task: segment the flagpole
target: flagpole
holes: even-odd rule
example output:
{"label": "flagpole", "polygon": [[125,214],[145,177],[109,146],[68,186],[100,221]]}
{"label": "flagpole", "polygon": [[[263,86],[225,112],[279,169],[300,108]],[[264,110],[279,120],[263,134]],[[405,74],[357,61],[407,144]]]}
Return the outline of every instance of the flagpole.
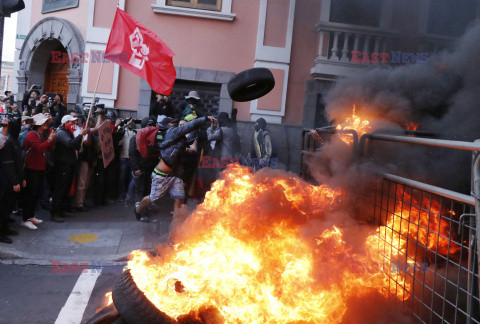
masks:
{"label": "flagpole", "polygon": [[89,119],[90,119],[93,108],[94,103],[97,90],[97,89],[101,75],[103,68],[104,64],[104,60],[102,58],[102,61],[96,83],[94,90],[93,96],[90,108],[89,113],[86,124],[86,127],[88,127]]}
{"label": "flagpole", "polygon": [[[102,58],[102,61],[96,83],[94,90],[92,101],[90,107],[89,112],[85,126],[85,128],[88,128],[89,122],[92,112],[95,100],[95,98],[101,75],[103,69],[104,63],[104,58]],[[83,140],[81,146],[83,147]]]}

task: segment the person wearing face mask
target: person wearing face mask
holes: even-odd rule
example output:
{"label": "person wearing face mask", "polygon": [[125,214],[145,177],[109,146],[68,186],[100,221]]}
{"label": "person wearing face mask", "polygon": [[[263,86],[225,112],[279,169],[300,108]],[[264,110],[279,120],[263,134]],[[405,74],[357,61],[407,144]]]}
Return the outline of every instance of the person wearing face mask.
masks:
{"label": "person wearing face mask", "polygon": [[255,171],[257,171],[262,168],[270,166],[270,160],[272,156],[272,143],[270,133],[266,128],[267,124],[264,118],[260,118],[256,120],[254,128],[252,144],[250,155],[252,161],[252,165]]}
{"label": "person wearing face mask", "polygon": [[175,118],[175,109],[173,105],[169,99],[169,95],[157,94],[156,95],[157,102],[152,106],[150,113],[150,116],[154,117],[156,120],[159,115],[164,115],[168,117]]}
{"label": "person wearing face mask", "polygon": [[55,222],[63,222],[66,208],[65,204],[72,184],[75,167],[77,163],[77,151],[80,149],[83,137],[88,133],[87,129],[82,129],[76,137],[73,137],[77,127],[77,118],[70,115],[65,115],[61,121],[61,125],[57,132],[57,137],[55,147],[53,154],[55,165],[55,185],[53,195],[51,211],[51,220]]}
{"label": "person wearing face mask", "polygon": [[55,143],[56,134],[53,130],[45,141],[43,134],[48,128],[49,118],[43,114],[38,114],[34,116],[34,125],[32,130],[27,133],[24,144],[25,158],[25,178],[26,182],[25,193],[22,198],[21,206],[23,210],[23,221],[21,224],[22,227],[33,230],[37,229],[37,225],[43,222],[35,217],[35,211],[39,198],[45,175],[47,160],[47,153],[53,150]]}

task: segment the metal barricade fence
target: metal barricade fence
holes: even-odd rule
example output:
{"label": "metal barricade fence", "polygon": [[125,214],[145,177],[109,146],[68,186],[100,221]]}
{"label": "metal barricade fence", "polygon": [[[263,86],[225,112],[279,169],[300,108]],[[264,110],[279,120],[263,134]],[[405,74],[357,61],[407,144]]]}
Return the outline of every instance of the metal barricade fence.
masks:
{"label": "metal barricade fence", "polygon": [[[475,227],[468,213],[473,208],[471,204],[442,196],[388,179],[383,179],[381,187],[375,194],[374,221],[382,225],[377,234],[383,251],[384,268],[391,271],[384,271],[389,277],[388,293],[397,297],[401,296],[404,302],[410,309],[412,316],[422,323],[480,323],[478,315],[478,275],[476,266]],[[395,259],[390,259],[393,254]]]}
{"label": "metal barricade fence", "polygon": [[[380,174],[383,178],[382,188],[375,195],[374,218],[382,227],[378,234],[383,250],[383,261],[394,270],[389,272],[389,282],[388,293],[399,297],[399,292],[405,304],[409,306],[412,316],[422,323],[480,323],[479,306],[478,256],[477,252],[478,242],[478,234],[476,230],[479,221],[480,157],[475,152],[472,170],[473,195],[466,195],[412,180],[388,174]],[[480,143],[443,140],[376,134],[365,134],[360,140],[359,146],[360,158],[365,150],[365,144],[368,139],[471,151],[480,152]]]}
{"label": "metal barricade fence", "polygon": [[[466,323],[471,324],[480,323],[479,309],[480,305],[479,293],[478,258],[479,234],[476,230],[480,223],[480,156],[480,142],[462,142],[386,134],[364,134],[359,141],[354,131],[348,131],[354,136],[353,151],[355,156],[361,160],[368,139],[471,151],[475,152],[472,168],[472,194],[467,195],[390,174],[378,173],[382,180],[381,188],[376,189],[373,216],[375,223],[380,225],[377,235],[385,272],[389,278],[386,292],[401,299],[410,310],[412,316],[420,323]],[[311,154],[317,149],[310,135],[306,129],[303,133],[303,149],[305,154]],[[336,133],[335,129],[317,129],[317,133],[326,135]],[[401,135],[432,136],[432,134],[417,132],[407,132]]]}

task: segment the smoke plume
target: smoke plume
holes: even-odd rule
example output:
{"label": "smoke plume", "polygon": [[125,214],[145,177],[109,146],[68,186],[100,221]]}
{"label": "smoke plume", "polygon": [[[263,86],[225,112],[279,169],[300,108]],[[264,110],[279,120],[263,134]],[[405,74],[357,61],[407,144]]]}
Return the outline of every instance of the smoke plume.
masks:
{"label": "smoke plume", "polygon": [[[454,44],[452,52],[443,52],[429,57],[428,62],[407,65],[391,68],[375,68],[339,81],[326,96],[326,112],[329,119],[340,122],[350,115],[354,104],[358,115],[370,120],[374,130],[397,130],[404,129],[412,122],[420,125],[419,130],[434,133],[437,138],[467,141],[472,141],[480,137],[480,117],[478,105],[480,99],[480,26],[476,25]],[[369,158],[381,164],[391,163],[403,175],[459,191],[469,192],[470,160],[470,153],[450,150],[429,148],[393,143],[375,143],[370,145],[374,154]]]}

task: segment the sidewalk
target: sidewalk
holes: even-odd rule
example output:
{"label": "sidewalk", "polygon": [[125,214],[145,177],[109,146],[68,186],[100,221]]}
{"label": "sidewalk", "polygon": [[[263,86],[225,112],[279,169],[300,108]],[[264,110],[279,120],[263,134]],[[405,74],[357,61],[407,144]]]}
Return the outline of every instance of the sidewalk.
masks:
{"label": "sidewalk", "polygon": [[153,221],[149,223],[138,222],[133,215],[133,206],[127,207],[119,202],[99,208],[92,208],[89,212],[77,213],[72,217],[66,217],[64,223],[55,223],[50,221],[50,215],[48,211],[42,210],[37,211],[37,218],[42,219],[44,222],[38,226],[38,230],[33,231],[20,227],[21,217],[13,215],[16,223],[10,223],[10,228],[19,232],[19,236],[11,236],[13,244],[0,243],[0,263],[21,264],[36,264],[40,265],[49,264],[53,261],[70,262],[94,262],[108,263],[125,262],[129,253],[133,250],[140,249],[152,251],[157,244],[165,241],[168,237],[169,226],[172,219],[170,211],[173,207],[173,201],[165,199],[157,206],[152,206],[155,210],[147,214]]}

